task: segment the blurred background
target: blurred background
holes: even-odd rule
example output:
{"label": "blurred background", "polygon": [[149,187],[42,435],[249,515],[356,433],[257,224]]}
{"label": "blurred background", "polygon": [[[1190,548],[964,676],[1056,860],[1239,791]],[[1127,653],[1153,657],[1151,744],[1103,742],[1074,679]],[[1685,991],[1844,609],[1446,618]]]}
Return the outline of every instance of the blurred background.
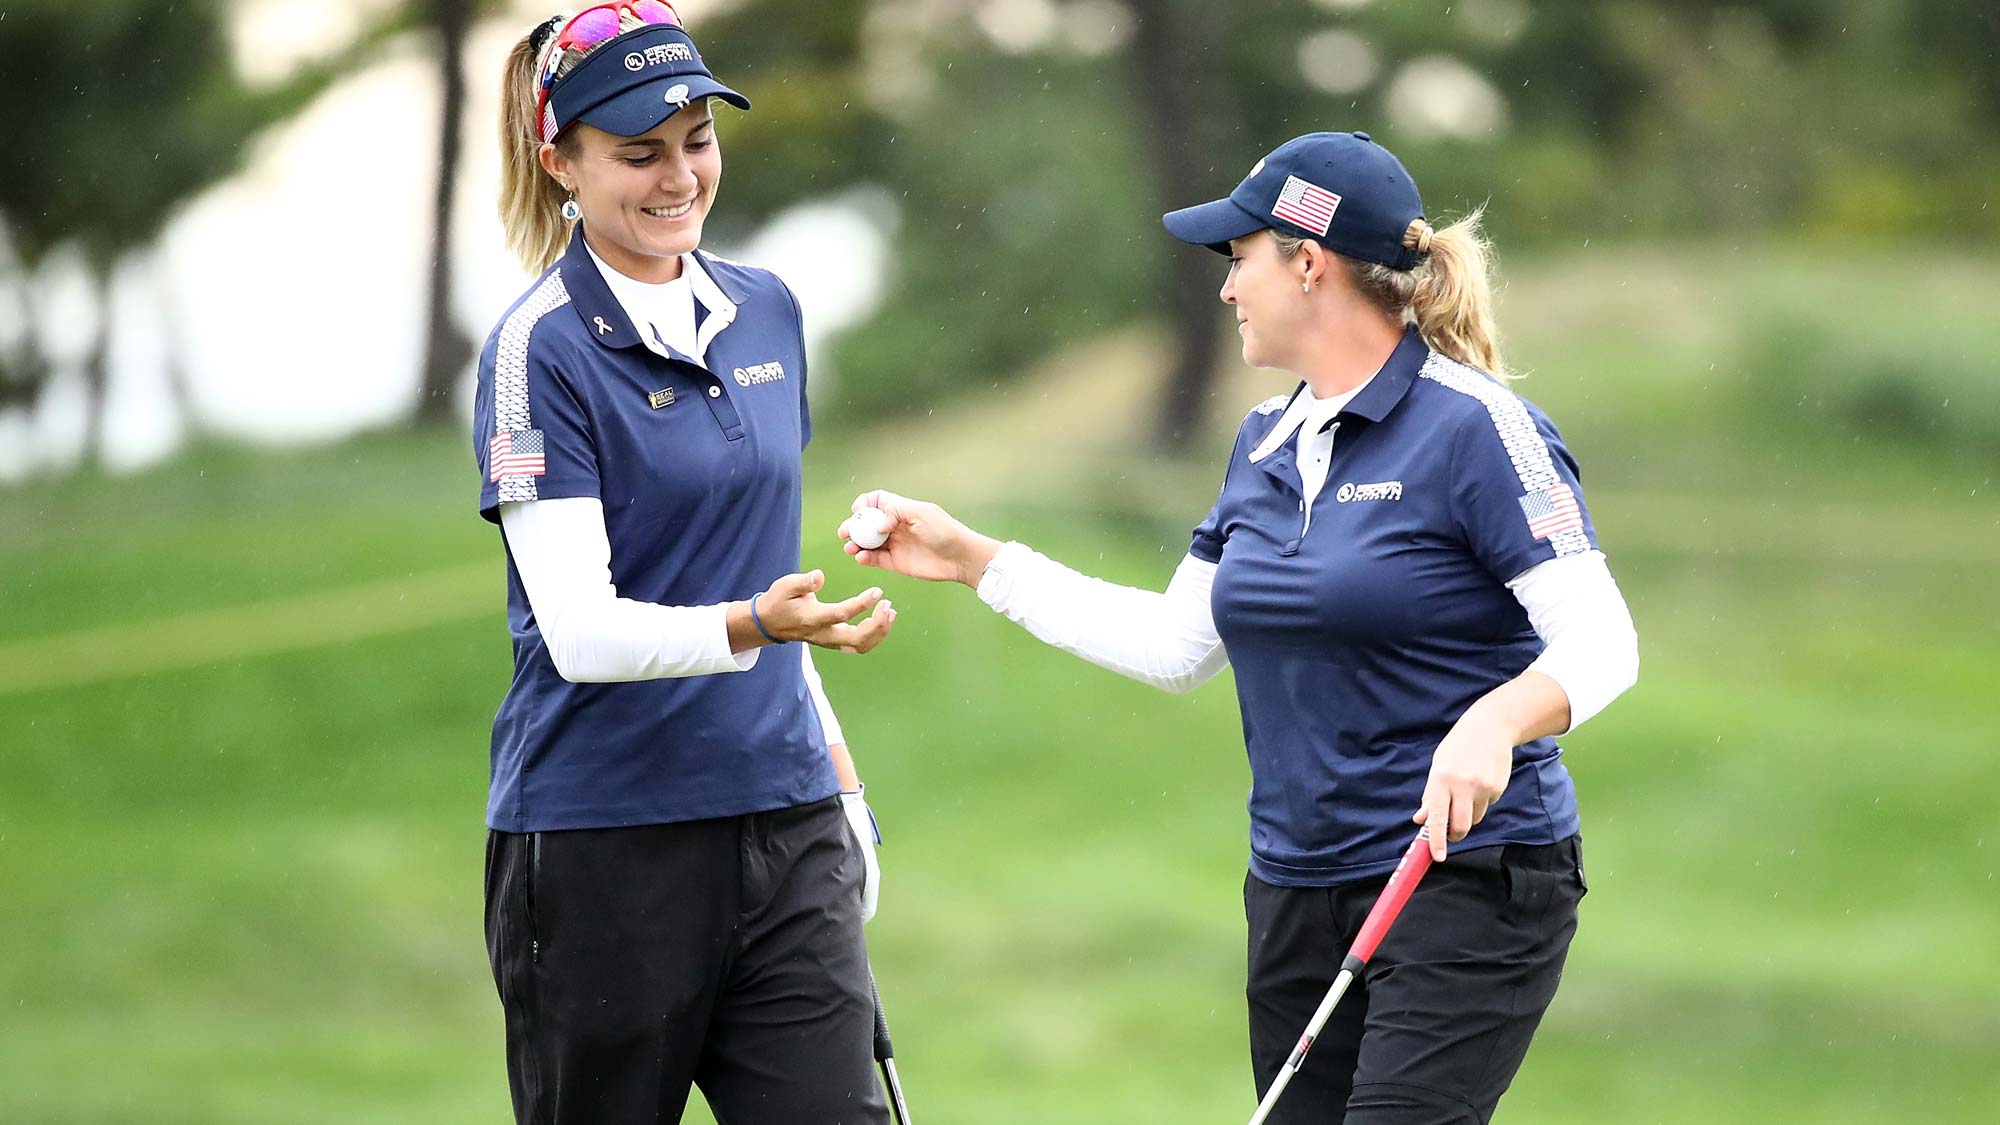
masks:
{"label": "blurred background", "polygon": [[[883,486],[940,500],[976,525],[1115,580],[1162,586],[1211,500],[1242,412],[1292,383],[1242,366],[1216,293],[1224,264],[1165,237],[1158,213],[1224,193],[1275,143],[1311,129],[1366,129],[1407,161],[1437,221],[1483,204],[1501,255],[1500,318],[1518,387],[1562,424],[1643,639],[1639,688],[1566,742],[1584,813],[1592,888],[1565,983],[1500,1118],[1528,1123],[1991,1120],[2000,1101],[2000,690],[2000,504],[2000,316],[2000,11],[1987,0],[683,0],[681,11],[714,68],[757,103],[721,120],[727,170],[707,245],[780,272],[801,295],[814,364],[806,555],[842,594],[873,581],[841,557],[832,531],[857,490]],[[501,544],[477,515],[468,394],[475,347],[529,278],[506,256],[494,209],[499,60],[545,7],[460,0],[0,0],[0,852],[0,1121],[30,1123],[498,1122],[508,1119],[499,1012],[480,939],[487,729],[508,678]],[[1248,1116],[1241,905],[1247,772],[1230,684],[1169,698],[1043,648],[960,591],[889,582],[903,618],[876,654],[819,661],[885,829],[883,911],[868,931],[914,1111],[926,1122],[1222,1122]]]}

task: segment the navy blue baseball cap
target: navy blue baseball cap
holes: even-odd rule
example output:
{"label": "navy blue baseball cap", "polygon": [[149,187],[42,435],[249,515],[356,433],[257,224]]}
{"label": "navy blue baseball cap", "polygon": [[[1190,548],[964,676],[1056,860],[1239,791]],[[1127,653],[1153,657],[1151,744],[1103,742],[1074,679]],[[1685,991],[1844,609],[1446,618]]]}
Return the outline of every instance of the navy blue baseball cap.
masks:
{"label": "navy blue baseball cap", "polygon": [[1423,216],[1423,205],[1414,180],[1396,157],[1364,133],[1321,133],[1292,138],[1265,156],[1226,198],[1165,213],[1162,223],[1174,237],[1227,254],[1229,241],[1267,229],[1314,240],[1341,255],[1405,270],[1413,268],[1427,255],[1403,244],[1410,222]]}
{"label": "navy blue baseball cap", "polygon": [[607,40],[574,69],[553,79],[541,125],[547,142],[578,121],[617,136],[632,137],[648,132],[681,108],[706,97],[718,97],[740,109],[750,109],[750,100],[714,79],[685,29],[669,23],[642,26]]}

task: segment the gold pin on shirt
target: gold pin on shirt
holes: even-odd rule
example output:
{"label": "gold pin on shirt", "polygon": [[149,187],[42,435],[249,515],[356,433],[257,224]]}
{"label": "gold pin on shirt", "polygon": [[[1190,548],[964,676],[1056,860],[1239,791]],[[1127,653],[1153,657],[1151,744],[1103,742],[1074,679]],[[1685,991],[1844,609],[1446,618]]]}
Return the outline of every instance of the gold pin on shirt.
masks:
{"label": "gold pin on shirt", "polygon": [[657,410],[672,405],[675,401],[675,392],[673,388],[665,388],[651,393],[646,397],[651,408]]}

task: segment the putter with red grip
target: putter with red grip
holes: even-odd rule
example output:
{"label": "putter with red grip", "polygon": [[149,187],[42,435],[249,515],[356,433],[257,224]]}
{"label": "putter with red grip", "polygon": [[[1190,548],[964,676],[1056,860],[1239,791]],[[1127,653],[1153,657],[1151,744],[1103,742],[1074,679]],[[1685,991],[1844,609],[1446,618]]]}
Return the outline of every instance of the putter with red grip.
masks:
{"label": "putter with red grip", "polygon": [[1292,1077],[1298,1071],[1311,1047],[1347,988],[1372,956],[1431,863],[1432,857],[1426,832],[1420,831],[1394,870],[1345,957],[1338,975],[1310,1021],[1294,1050],[1276,1076],[1248,1125],[1263,1125]]}

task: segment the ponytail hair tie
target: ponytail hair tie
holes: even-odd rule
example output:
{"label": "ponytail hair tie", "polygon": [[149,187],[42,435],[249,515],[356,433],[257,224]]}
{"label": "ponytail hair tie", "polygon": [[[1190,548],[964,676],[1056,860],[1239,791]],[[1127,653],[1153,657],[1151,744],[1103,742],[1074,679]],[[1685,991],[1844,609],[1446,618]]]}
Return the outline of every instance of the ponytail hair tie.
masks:
{"label": "ponytail hair tie", "polygon": [[1435,232],[1421,216],[1412,220],[1405,232],[1402,242],[1404,247],[1415,250],[1417,254],[1424,255],[1429,253]]}

